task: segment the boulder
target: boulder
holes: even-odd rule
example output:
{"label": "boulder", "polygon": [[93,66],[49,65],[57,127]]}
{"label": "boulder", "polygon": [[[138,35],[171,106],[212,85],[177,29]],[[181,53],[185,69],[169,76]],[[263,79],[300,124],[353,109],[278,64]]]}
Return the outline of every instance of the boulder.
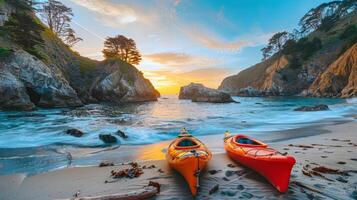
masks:
{"label": "boulder", "polygon": [[68,129],[66,132],[66,134],[76,137],[82,137],[84,134],[81,130],[73,128],[74,129]]}
{"label": "boulder", "polygon": [[99,135],[99,139],[101,139],[104,143],[109,144],[113,143],[117,143],[117,138],[114,136],[110,134],[101,134]]}
{"label": "boulder", "polygon": [[320,111],[329,110],[329,107],[327,105],[321,104],[320,105],[310,106],[302,106],[295,109],[293,110],[296,111]]}
{"label": "boulder", "polygon": [[179,99],[190,99],[194,102],[204,102],[221,103],[225,103],[234,102],[234,101],[231,96],[227,93],[220,91],[216,89],[207,88],[202,84],[194,83],[189,84],[189,85],[181,87],[179,95]]}

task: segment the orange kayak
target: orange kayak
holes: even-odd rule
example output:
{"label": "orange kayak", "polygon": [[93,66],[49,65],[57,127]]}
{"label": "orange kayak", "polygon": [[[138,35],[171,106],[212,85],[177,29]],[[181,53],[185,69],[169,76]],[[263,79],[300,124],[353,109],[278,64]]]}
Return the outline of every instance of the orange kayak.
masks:
{"label": "orange kayak", "polygon": [[209,160],[211,159],[212,155],[211,153],[201,141],[189,134],[185,131],[179,135],[177,139],[176,139],[169,145],[167,153],[166,158],[170,166],[180,173],[185,179],[188,184],[190,189],[193,196],[197,196],[197,191],[199,187],[199,177],[201,172],[206,166]]}
{"label": "orange kayak", "polygon": [[268,145],[255,139],[250,138],[244,135],[238,135],[232,136],[226,132],[224,140],[224,146],[227,153],[230,158],[238,162],[247,167],[252,169],[257,172],[268,180],[278,191],[283,193],[288,189],[290,176],[292,168],[296,161],[294,157],[290,156],[284,155],[275,150],[268,147]]}

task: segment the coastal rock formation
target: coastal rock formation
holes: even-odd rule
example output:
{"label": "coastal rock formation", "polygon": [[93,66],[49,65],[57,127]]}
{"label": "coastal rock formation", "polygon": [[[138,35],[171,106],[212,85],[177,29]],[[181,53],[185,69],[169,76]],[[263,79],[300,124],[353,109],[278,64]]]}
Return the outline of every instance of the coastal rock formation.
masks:
{"label": "coastal rock formation", "polygon": [[[143,74],[132,65],[117,59],[108,59],[104,61],[98,61],[83,57],[68,47],[61,39],[45,26],[40,31],[40,35],[43,42],[30,51],[25,49],[22,45],[9,37],[6,20],[9,20],[14,12],[23,12],[19,9],[12,9],[11,5],[6,1],[0,4],[0,28],[3,34],[0,35],[0,49],[1,53],[0,66],[0,109],[5,109],[28,110],[37,107],[62,107],[79,106],[84,104],[106,102],[121,103],[132,102],[155,101],[160,95],[155,89],[149,80],[144,77]],[[36,18],[36,14],[27,16]],[[37,22],[38,19],[31,19]]]}
{"label": "coastal rock formation", "polygon": [[356,96],[357,91],[356,68],[356,32],[357,16],[356,11],[341,18],[328,29],[318,29],[304,37],[290,44],[289,48],[284,49],[276,53],[269,58],[240,72],[236,75],[230,76],[224,79],[218,89],[230,93],[231,95],[246,96],[279,96],[304,95],[322,97],[349,97]]}
{"label": "coastal rock formation", "polygon": [[324,104],[319,104],[321,105],[309,106],[302,106],[295,109],[293,110],[296,111],[320,111],[329,110],[329,107],[328,106]]}
{"label": "coastal rock formation", "polygon": [[206,102],[219,103],[223,103],[234,102],[234,101],[229,94],[215,89],[208,88],[201,84],[196,83],[192,83],[188,85],[181,87],[179,95],[179,99],[190,99],[194,102]]}
{"label": "coastal rock formation", "polygon": [[304,81],[297,78],[298,74],[296,70],[289,67],[289,61],[287,56],[281,55],[276,55],[261,63],[255,65],[247,69],[240,72],[239,74],[225,78],[219,87],[219,89],[227,92],[233,95],[244,96],[260,96],[291,95],[305,87]]}
{"label": "coastal rock formation", "polygon": [[351,47],[344,53],[334,62],[329,66],[327,70],[318,77],[309,88],[308,95],[316,96],[321,97],[321,96],[328,97],[352,97],[357,95],[357,43],[356,43]]}
{"label": "coastal rock formation", "polygon": [[118,70],[110,74],[98,83],[94,88],[92,92],[93,96],[100,101],[117,102],[115,103],[130,102],[155,101],[160,96],[153,86],[149,80],[144,78],[142,73],[132,66],[123,62],[117,61],[111,64]]}
{"label": "coastal rock formation", "polygon": [[54,68],[49,68],[40,60],[28,53],[22,50],[17,50],[10,55],[2,64],[1,69],[3,75],[8,76],[1,81],[0,86],[2,89],[1,95],[2,94],[1,101],[5,101],[0,106],[5,108],[24,109],[29,109],[34,107],[34,105],[44,107],[60,107],[77,106],[82,105],[81,101],[78,98],[76,93],[63,76],[62,73]]}

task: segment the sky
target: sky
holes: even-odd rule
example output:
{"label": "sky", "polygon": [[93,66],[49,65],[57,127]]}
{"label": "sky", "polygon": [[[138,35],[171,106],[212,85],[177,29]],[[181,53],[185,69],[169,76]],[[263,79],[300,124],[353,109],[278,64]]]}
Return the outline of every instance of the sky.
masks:
{"label": "sky", "polygon": [[181,86],[186,85],[192,82],[202,83],[208,87],[217,88],[223,79],[259,62],[262,58],[260,49],[264,47],[269,39],[274,33],[282,31],[291,31],[298,26],[299,19],[309,10],[327,0],[134,0],[62,0],[63,3],[72,9],[74,14],[71,26],[83,40],[73,48],[82,55],[97,60],[103,60],[102,51],[105,38],[119,35],[123,35],[134,40],[142,56],[142,61],[136,67],[143,72],[145,77],[149,79],[161,94],[176,94]]}

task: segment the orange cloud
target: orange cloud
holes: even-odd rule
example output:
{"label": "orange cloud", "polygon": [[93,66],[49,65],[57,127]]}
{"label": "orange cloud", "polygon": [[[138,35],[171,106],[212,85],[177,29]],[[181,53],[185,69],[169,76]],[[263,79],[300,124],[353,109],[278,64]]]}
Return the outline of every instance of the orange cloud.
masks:
{"label": "orange cloud", "polygon": [[183,53],[165,52],[161,52],[163,53],[156,53],[152,54],[144,55],[144,59],[148,60],[154,63],[162,65],[166,67],[171,67],[169,68],[173,70],[173,68],[178,67],[178,70],[179,69],[186,66],[189,67],[202,67],[202,66],[206,67],[219,64],[222,63],[222,60],[203,56],[199,56],[191,55]]}

